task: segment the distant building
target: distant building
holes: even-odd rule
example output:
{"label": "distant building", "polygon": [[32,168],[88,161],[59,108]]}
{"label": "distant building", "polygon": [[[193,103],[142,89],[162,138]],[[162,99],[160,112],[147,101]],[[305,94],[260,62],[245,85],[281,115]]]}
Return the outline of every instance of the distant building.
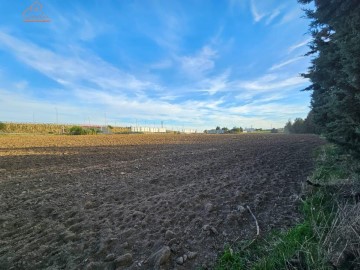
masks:
{"label": "distant building", "polygon": [[184,129],[183,128],[182,133],[188,134],[197,133],[197,130],[193,129]]}
{"label": "distant building", "polygon": [[246,128],[242,131],[245,133],[255,132],[255,129],[253,128]]}
{"label": "distant building", "polygon": [[110,127],[108,126],[101,126],[100,131],[102,132],[100,133],[107,134],[111,134],[112,133]]}
{"label": "distant building", "polygon": [[148,133],[166,133],[166,128],[156,128],[146,127],[136,126],[132,126],[131,128],[131,132],[135,132]]}

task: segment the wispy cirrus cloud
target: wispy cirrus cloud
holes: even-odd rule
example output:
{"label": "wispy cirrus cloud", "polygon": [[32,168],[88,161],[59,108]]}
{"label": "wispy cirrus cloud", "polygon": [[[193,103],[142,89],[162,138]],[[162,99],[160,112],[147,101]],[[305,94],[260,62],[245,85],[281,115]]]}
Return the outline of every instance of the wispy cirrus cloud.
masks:
{"label": "wispy cirrus cloud", "polygon": [[307,39],[298,43],[295,44],[289,47],[288,52],[289,53],[291,53],[297,49],[298,49],[307,45],[311,40],[311,38],[310,38],[308,39]]}
{"label": "wispy cirrus cloud", "polygon": [[304,59],[304,58],[302,55],[301,57],[297,57],[289,59],[280,63],[275,64],[268,70],[270,71],[274,71],[282,68],[298,61]]}
{"label": "wispy cirrus cloud", "polygon": [[270,23],[275,19],[281,14],[280,9],[275,9],[274,11],[270,13],[270,14],[266,20],[266,25],[272,24]]}
{"label": "wispy cirrus cloud", "polygon": [[248,104],[241,106],[231,108],[232,113],[238,113],[244,115],[250,114],[254,116],[267,116],[277,114],[281,114],[286,117],[295,113],[302,113],[306,111],[308,109],[304,106],[294,105],[283,105],[279,107],[279,103],[274,103],[258,104],[254,103],[252,104]]}
{"label": "wispy cirrus cloud", "polygon": [[252,90],[262,91],[275,90],[302,85],[307,83],[307,81],[303,78],[299,76],[293,76],[284,78],[280,78],[278,75],[272,74],[267,74],[257,79],[249,81],[239,81],[235,82],[235,87],[236,85],[239,89]]}
{"label": "wispy cirrus cloud", "polygon": [[253,19],[255,23],[257,23],[263,20],[265,20],[265,25],[270,25],[275,19],[281,15],[282,6],[269,6],[269,3],[265,3],[268,5],[264,5],[264,2],[256,2],[256,0],[250,0],[250,8]]}
{"label": "wispy cirrus cloud", "polygon": [[189,75],[195,77],[200,77],[209,71],[210,71],[214,68],[215,64],[214,59],[216,58],[217,54],[215,50],[208,46],[204,46],[196,55],[190,56],[183,56],[178,59],[181,64],[182,70]]}
{"label": "wispy cirrus cloud", "polygon": [[94,55],[87,54],[84,58],[77,55],[72,55],[66,56],[58,54],[48,49],[42,48],[28,41],[23,41],[8,34],[4,33],[0,33],[0,40],[2,44],[0,46],[4,46],[14,54],[16,58],[25,64],[33,68],[62,85],[68,87],[78,83],[93,84],[102,89],[113,91],[124,91],[128,90],[139,91],[143,90],[149,87],[158,88],[157,86],[150,82],[139,80],[133,75],[122,71]]}
{"label": "wispy cirrus cloud", "polygon": [[302,13],[301,9],[298,7],[287,12],[281,19],[277,25],[280,26],[291,22],[292,21],[296,20],[294,19],[299,19]]}
{"label": "wispy cirrus cloud", "polygon": [[255,1],[256,0],[250,0],[250,6],[252,15],[255,22],[257,22],[261,21],[261,20],[265,15],[265,13],[260,12],[257,7]]}
{"label": "wispy cirrus cloud", "polygon": [[160,70],[162,69],[166,69],[172,67],[173,63],[172,59],[166,58],[168,59],[163,59],[154,63],[153,63],[149,65],[150,69]]}
{"label": "wispy cirrus cloud", "polygon": [[217,76],[204,79],[200,84],[199,91],[202,92],[206,92],[210,95],[214,95],[220,91],[226,90],[229,85],[229,70],[228,70]]}

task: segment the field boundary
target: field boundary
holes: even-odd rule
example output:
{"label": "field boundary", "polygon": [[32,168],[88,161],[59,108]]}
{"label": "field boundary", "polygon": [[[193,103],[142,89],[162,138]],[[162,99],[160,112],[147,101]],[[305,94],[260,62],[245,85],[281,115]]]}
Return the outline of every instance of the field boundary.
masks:
{"label": "field boundary", "polygon": [[286,231],[274,231],[262,237],[238,243],[234,246],[227,246],[224,251],[219,257],[215,268],[216,270],[237,269],[357,269],[360,265],[360,181],[360,166],[354,158],[343,152],[337,147],[331,144],[327,144],[316,150],[316,165],[313,174],[303,186],[303,196],[299,198],[303,215],[303,221]]}

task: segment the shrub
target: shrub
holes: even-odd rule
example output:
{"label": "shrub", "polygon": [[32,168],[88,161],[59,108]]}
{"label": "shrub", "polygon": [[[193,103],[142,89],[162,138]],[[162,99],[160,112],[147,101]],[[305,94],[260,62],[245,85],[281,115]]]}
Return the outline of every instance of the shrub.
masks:
{"label": "shrub", "polygon": [[243,132],[243,131],[242,127],[233,127],[233,130],[232,128],[231,133],[239,133]]}
{"label": "shrub", "polygon": [[88,134],[95,135],[99,133],[101,131],[99,129],[95,128],[91,128],[87,130],[84,131]]}
{"label": "shrub", "polygon": [[0,122],[0,130],[5,130],[6,124],[2,122]]}
{"label": "shrub", "polygon": [[83,128],[79,126],[74,126],[69,129],[69,134],[72,135],[83,135],[87,134],[87,131]]}

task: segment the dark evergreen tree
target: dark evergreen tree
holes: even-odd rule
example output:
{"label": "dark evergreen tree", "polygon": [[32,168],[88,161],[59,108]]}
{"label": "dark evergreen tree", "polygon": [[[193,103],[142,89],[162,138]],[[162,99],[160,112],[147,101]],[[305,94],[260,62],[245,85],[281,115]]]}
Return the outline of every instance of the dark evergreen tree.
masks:
{"label": "dark evergreen tree", "polygon": [[311,19],[310,28],[313,39],[310,45],[310,51],[307,55],[313,55],[312,64],[308,72],[302,76],[311,79],[312,85],[305,90],[312,90],[312,102],[311,100],[313,122],[316,124],[317,131],[322,133],[331,141],[354,151],[359,154],[360,152],[360,0],[299,0],[300,3],[305,4],[313,2],[315,10],[306,10],[307,17]]}
{"label": "dark evergreen tree", "polygon": [[288,120],[288,121],[285,126],[284,128],[284,132],[287,133],[293,133],[292,123],[291,120]]}
{"label": "dark evergreen tree", "polygon": [[305,131],[304,124],[304,120],[301,118],[296,118],[294,121],[293,125],[292,126],[293,133],[301,134],[302,133],[306,133]]}
{"label": "dark evergreen tree", "polygon": [[304,129],[306,133],[320,134],[318,133],[320,133],[317,127],[314,122],[314,115],[312,109],[308,114],[308,115],[304,121]]}

